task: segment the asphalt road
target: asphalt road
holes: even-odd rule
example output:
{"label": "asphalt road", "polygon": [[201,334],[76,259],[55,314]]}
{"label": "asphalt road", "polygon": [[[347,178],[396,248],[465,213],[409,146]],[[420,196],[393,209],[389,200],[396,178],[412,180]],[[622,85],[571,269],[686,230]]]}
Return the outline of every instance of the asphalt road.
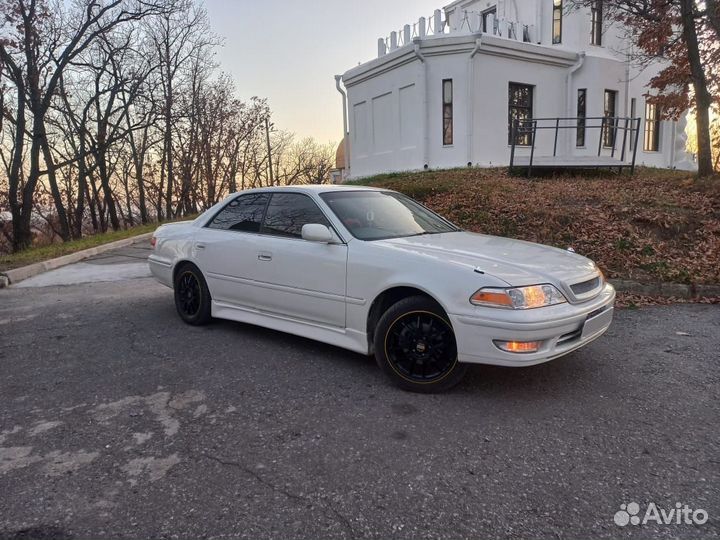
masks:
{"label": "asphalt road", "polygon": [[[117,268],[114,282],[81,266],[43,277],[48,282],[75,284],[15,287],[0,291],[0,539],[181,538],[377,538],[717,538],[720,534],[720,396],[719,383],[720,307],[685,305],[619,311],[609,334],[579,352],[547,364],[523,369],[476,366],[462,385],[448,394],[427,396],[406,393],[389,385],[372,360],[330,346],[242,324],[218,321],[203,329],[186,326],[175,316],[171,291],[122,267],[139,261],[118,257],[104,266]],[[669,511],[679,502],[709,514],[704,525],[616,525],[612,516],[630,502],[640,503],[642,517],[649,502]]]}

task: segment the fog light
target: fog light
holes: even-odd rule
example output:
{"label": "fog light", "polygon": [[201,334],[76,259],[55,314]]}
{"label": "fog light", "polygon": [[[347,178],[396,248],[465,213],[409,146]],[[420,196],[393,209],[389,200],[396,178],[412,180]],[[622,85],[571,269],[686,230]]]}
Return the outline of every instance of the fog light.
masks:
{"label": "fog light", "polygon": [[505,341],[495,340],[494,342],[497,347],[504,351],[514,353],[530,353],[537,352],[542,342],[538,341],[521,342],[515,341]]}

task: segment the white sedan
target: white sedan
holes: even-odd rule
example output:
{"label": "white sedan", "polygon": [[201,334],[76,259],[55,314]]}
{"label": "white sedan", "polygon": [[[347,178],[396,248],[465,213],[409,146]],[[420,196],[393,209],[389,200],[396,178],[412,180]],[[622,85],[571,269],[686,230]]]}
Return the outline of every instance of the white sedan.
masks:
{"label": "white sedan", "polygon": [[615,291],[592,261],[570,251],[517,240],[465,232],[417,202],[394,191],[372,188],[324,185],[256,189],[233,194],[191,222],[162,225],[155,231],[149,265],[157,281],[174,289],[175,305],[185,323],[203,325],[214,317],[254,324],[306,337],[365,354],[374,354],[382,370],[402,388],[423,392],[444,391],[459,382],[472,362],[505,366],[527,366],[551,360],[581,347],[602,335],[611,324]]}

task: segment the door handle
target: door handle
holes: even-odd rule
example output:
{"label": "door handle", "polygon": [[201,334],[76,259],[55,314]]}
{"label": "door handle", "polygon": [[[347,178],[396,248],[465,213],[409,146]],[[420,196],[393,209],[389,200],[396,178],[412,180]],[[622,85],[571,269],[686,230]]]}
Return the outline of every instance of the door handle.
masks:
{"label": "door handle", "polygon": [[268,252],[260,252],[258,255],[258,260],[265,261],[271,261],[272,259],[272,254]]}
{"label": "door handle", "polygon": [[205,244],[200,243],[196,243],[195,246],[198,249],[205,249]]}

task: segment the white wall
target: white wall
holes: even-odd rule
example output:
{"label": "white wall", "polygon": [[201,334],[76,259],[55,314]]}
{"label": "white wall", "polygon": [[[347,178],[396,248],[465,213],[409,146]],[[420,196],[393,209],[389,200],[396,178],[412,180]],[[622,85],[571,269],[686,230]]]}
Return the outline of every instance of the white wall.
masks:
{"label": "white wall", "polygon": [[[510,158],[510,147],[508,143],[508,98],[510,82],[533,85],[533,116],[538,117],[550,117],[565,116],[565,68],[531,63],[525,61],[494,56],[479,54],[475,58],[475,111],[474,118],[475,128],[473,140],[473,164],[484,166],[507,165]],[[552,155],[554,139],[550,131],[539,131],[536,140],[536,155]],[[516,147],[517,155],[529,154],[529,149]]]}
{"label": "white wall", "polygon": [[421,167],[422,153],[422,110],[423,106],[421,102],[422,70],[422,63],[416,59],[411,62],[354,86],[348,88],[350,142],[351,146],[351,175],[356,176],[364,176],[381,171],[403,170]]}
{"label": "white wall", "polygon": [[[468,99],[467,79],[468,75],[468,61],[469,51],[452,55],[428,57],[427,61],[428,115],[429,153],[427,165],[431,168],[445,168],[462,166],[467,163]],[[442,79],[453,79],[453,145],[443,146]]]}
{"label": "white wall", "polygon": [[[587,88],[587,117],[599,117],[604,115],[604,89],[617,91],[617,116],[630,116],[630,98],[636,99],[636,115],[644,118],[647,83],[659,67],[638,72],[632,68],[628,76],[621,29],[606,23],[602,47],[590,46],[591,27],[589,8],[564,11],[562,44],[552,45],[552,0],[498,0],[498,16],[536,26],[543,46],[516,42],[479,34],[432,36],[417,42],[422,62],[410,44],[349,71],[342,77],[347,89],[351,155],[351,177],[360,177],[389,171],[457,167],[468,165],[496,166],[509,164],[508,125],[508,84],[513,82],[534,85],[534,117],[576,117],[577,89]],[[672,122],[662,122],[659,152],[642,151],[644,121],[639,134],[637,164],[666,167],[672,162],[670,149],[674,147],[674,162],[690,166],[680,141],[675,139]],[[587,128],[585,148],[576,148],[575,129],[560,131],[557,155],[597,155],[600,130]],[[443,145],[442,83],[444,79],[453,79],[453,145]],[[492,0],[464,0],[448,10],[451,26],[457,23],[463,9],[481,11],[497,3]],[[536,141],[536,156],[553,155],[554,131],[539,131]],[[468,60],[478,38],[483,41],[473,60]],[[623,133],[619,130],[616,157],[620,156]],[[568,91],[568,76],[572,67],[581,64],[574,73]],[[528,149],[517,149],[518,155],[528,154]],[[629,135],[626,148],[631,152]],[[583,61],[577,51],[584,51]]]}

